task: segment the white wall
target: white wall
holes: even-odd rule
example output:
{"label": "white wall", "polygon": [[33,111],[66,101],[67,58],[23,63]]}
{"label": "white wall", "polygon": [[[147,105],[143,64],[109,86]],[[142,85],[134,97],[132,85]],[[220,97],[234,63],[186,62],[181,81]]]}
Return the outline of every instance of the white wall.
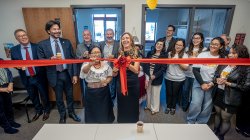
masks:
{"label": "white wall", "polygon": [[[0,47],[5,42],[12,42],[15,44],[17,43],[13,35],[14,30],[18,28],[25,28],[22,12],[22,7],[68,7],[71,5],[92,5],[125,4],[125,31],[131,32],[134,26],[135,27],[137,34],[140,39],[141,35],[141,18],[142,4],[146,4],[146,0],[0,0],[0,20],[1,18],[0,27]],[[250,12],[250,1],[248,0],[198,0],[158,0],[158,4],[191,4],[214,5],[236,5],[234,16],[231,28],[230,35],[234,39],[236,33],[247,33],[245,43],[250,49],[250,20],[249,16]],[[0,57],[6,59],[3,47],[2,46],[0,49]]]}

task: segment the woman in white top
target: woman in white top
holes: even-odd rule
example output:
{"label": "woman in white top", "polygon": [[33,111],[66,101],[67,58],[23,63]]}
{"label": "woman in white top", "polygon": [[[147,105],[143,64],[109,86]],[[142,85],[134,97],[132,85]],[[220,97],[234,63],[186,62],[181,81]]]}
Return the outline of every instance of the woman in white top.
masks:
{"label": "woman in white top", "polygon": [[[189,65],[188,70],[184,72],[186,76],[181,93],[181,106],[183,110],[184,111],[186,112],[189,106],[190,102],[190,98],[192,94],[192,87],[194,79],[194,76],[192,70],[192,65]],[[189,47],[186,48],[187,52],[186,52],[189,58],[196,58],[200,53],[205,51],[207,50],[204,46],[204,37],[202,33],[198,32],[197,32],[193,34],[192,39],[190,42],[190,43]]]}
{"label": "woman in white top", "polygon": [[[189,112],[187,116],[187,122],[190,124],[198,123],[199,124],[206,124],[208,121],[210,117],[212,109],[212,99],[213,79],[215,71],[218,65],[214,64],[200,64],[198,65],[193,65],[193,71],[195,78],[192,89],[192,98],[191,103],[189,108]],[[197,58],[224,58],[224,48],[225,44],[223,39],[219,37],[215,37],[217,38],[213,38],[210,44],[209,51],[200,53]]]}
{"label": "woman in white top", "polygon": [[83,65],[81,69],[80,78],[85,79],[87,87],[86,89],[85,100],[85,123],[111,123],[114,121],[114,117],[112,103],[109,87],[108,85],[112,79],[112,69],[108,64],[106,61],[101,61],[96,59],[101,57],[101,50],[97,47],[95,47],[90,50],[90,58],[91,62],[83,63]]}
{"label": "woman in white top", "polygon": [[[171,115],[174,115],[175,113],[177,98],[180,90],[186,77],[184,71],[187,70],[189,65],[187,64],[169,64],[167,68],[165,79],[166,89],[167,96],[166,94],[167,101],[167,108],[165,111],[166,115],[167,114],[170,112]],[[181,39],[177,39],[175,45],[175,47],[173,51],[169,52],[168,57],[168,58],[172,59],[179,58],[188,58],[187,54],[185,52],[185,40]]]}

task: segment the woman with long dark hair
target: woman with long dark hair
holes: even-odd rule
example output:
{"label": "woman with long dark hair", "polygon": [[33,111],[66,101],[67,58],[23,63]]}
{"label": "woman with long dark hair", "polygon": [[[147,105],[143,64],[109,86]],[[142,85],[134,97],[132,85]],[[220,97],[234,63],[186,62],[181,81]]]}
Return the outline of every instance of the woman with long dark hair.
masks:
{"label": "woman with long dark hair", "polygon": [[[214,104],[216,112],[215,119],[214,131],[217,136],[218,136],[220,140],[223,140],[225,135],[228,131],[230,129],[231,123],[230,121],[234,113],[235,114],[236,114],[240,104],[241,104],[242,95],[246,94],[248,93],[246,92],[250,90],[250,68],[246,66],[226,65],[219,65],[215,73],[215,76],[214,81],[217,85],[215,92],[215,97]],[[239,46],[233,46],[230,50],[228,56],[229,59],[245,58],[249,58],[249,54],[247,49],[246,46],[241,45]]]}
{"label": "woman with long dark hair", "polygon": [[[189,65],[187,64],[169,64],[167,67],[165,79],[166,89],[167,96],[166,94],[167,102],[167,107],[165,111],[166,115],[167,114],[170,112],[171,116],[175,114],[177,98],[179,94],[181,88],[183,84],[186,77],[184,71],[187,70]],[[177,39],[175,43],[175,47],[170,53],[169,51],[168,57],[169,59],[182,58],[188,58],[187,54],[185,52],[185,40],[183,39]]]}
{"label": "woman with long dark hair", "polygon": [[[214,84],[213,83],[213,79],[215,71],[218,65],[214,64],[200,64],[198,65],[193,65],[193,71],[195,78],[192,89],[192,98],[187,117],[187,122],[190,124],[198,123],[201,124],[206,124],[208,121],[210,117],[213,105],[212,104],[212,92]],[[216,38],[213,38],[210,44],[209,51],[200,53],[197,58],[224,58],[224,48],[225,44],[223,39],[219,37],[214,37]]]}
{"label": "woman with long dark hair", "polygon": [[91,62],[89,62],[83,63],[81,70],[80,77],[85,80],[87,84],[85,98],[85,123],[112,123],[114,120],[112,101],[109,86],[109,84],[112,79],[112,69],[109,65],[107,61],[101,61],[97,59],[102,57],[101,56],[101,51],[99,47],[93,47],[90,51],[90,58]]}
{"label": "woman with long dark hair", "polygon": [[[159,112],[160,106],[160,92],[162,84],[163,79],[163,75],[165,68],[163,64],[160,64],[148,63],[144,65],[144,70],[146,74],[146,79],[145,83],[147,91],[147,103],[145,108],[143,109],[148,110],[150,110],[152,115],[153,115]],[[165,44],[163,39],[158,39],[155,44],[155,45],[154,49],[147,54],[147,58],[152,59],[165,58]]]}
{"label": "woman with long dark hair", "polygon": [[[189,66],[188,70],[184,72],[186,76],[186,78],[184,82],[181,94],[181,104],[183,111],[187,111],[188,108],[190,103],[190,98],[192,94],[192,87],[194,80],[194,76],[192,70],[192,65],[189,65]],[[198,32],[194,33],[190,42],[190,44],[188,48],[186,50],[188,51],[186,52],[189,58],[196,58],[200,53],[205,51],[207,50],[205,46],[204,48],[204,37],[202,33]]]}

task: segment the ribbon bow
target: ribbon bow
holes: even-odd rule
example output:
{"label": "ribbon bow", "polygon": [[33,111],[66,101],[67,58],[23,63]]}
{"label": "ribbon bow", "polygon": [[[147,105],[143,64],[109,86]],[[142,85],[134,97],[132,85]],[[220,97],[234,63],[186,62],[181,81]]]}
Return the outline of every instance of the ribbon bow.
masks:
{"label": "ribbon bow", "polygon": [[127,81],[126,68],[130,65],[131,61],[131,60],[130,56],[124,57],[126,56],[121,56],[121,57],[115,60],[114,61],[114,67],[118,69],[120,69],[120,79],[121,87],[121,91],[124,96],[126,95],[128,91],[127,86]]}

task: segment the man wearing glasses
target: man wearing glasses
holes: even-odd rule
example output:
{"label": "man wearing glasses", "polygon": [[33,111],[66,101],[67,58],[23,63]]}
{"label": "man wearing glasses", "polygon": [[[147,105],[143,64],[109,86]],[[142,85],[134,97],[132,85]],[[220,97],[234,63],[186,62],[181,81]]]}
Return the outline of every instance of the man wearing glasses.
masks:
{"label": "man wearing glasses", "polygon": [[170,52],[174,49],[174,45],[176,40],[173,36],[175,31],[175,26],[171,25],[168,25],[166,32],[166,37],[163,38],[164,40],[166,53],[168,54]]}

